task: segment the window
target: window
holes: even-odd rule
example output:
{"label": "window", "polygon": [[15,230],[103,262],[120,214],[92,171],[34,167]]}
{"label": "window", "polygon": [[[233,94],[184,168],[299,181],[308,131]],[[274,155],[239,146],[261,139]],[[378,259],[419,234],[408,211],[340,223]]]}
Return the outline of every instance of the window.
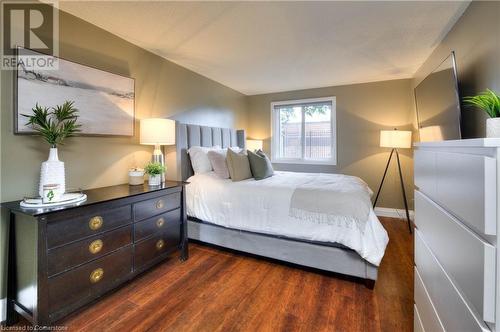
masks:
{"label": "window", "polygon": [[272,161],[278,163],[317,164],[325,164],[336,165],[336,154],[335,97],[276,102],[271,103],[272,121]]}

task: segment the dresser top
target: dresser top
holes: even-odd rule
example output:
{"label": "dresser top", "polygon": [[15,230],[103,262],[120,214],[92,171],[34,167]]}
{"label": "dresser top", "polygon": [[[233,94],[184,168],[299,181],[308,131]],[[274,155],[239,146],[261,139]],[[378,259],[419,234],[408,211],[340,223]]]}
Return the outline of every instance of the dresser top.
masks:
{"label": "dresser top", "polygon": [[2,203],[0,207],[9,209],[12,211],[21,212],[28,215],[37,216],[70,209],[78,207],[86,206],[139,195],[167,189],[181,186],[187,183],[182,182],[171,181],[167,181],[160,186],[150,186],[146,184],[133,186],[126,184],[111,186],[86,190],[82,191],[88,196],[86,200],[78,203],[52,207],[48,208],[23,208],[19,205],[20,200]]}
{"label": "dresser top", "polygon": [[442,147],[500,147],[500,138],[476,138],[474,139],[450,140],[431,142],[419,142],[414,144],[414,147],[437,147],[435,148]]}

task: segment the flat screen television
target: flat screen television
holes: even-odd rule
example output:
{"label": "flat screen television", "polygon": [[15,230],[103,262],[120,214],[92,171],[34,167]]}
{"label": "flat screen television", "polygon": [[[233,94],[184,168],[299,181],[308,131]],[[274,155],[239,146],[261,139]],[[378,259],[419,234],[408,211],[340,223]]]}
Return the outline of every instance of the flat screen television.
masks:
{"label": "flat screen television", "polygon": [[415,97],[420,141],[436,141],[461,139],[460,118],[460,113],[461,115],[456,65],[454,51],[448,57],[415,88]]}

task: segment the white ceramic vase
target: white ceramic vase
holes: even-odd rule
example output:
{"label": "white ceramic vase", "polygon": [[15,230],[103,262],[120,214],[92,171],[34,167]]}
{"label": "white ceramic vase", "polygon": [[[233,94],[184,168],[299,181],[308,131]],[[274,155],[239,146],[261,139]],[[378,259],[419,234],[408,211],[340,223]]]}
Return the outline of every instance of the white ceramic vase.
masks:
{"label": "white ceramic vase", "polygon": [[500,138],[500,118],[488,118],[486,121],[486,137],[489,138]]}
{"label": "white ceramic vase", "polygon": [[41,168],[40,178],[39,193],[40,197],[43,197],[43,186],[47,184],[59,184],[59,194],[62,195],[65,193],[65,173],[64,162],[59,161],[58,156],[58,152],[57,148],[50,148],[49,156],[48,160],[42,163]]}
{"label": "white ceramic vase", "polygon": [[149,184],[151,186],[157,186],[161,184],[161,175],[149,175],[148,185]]}

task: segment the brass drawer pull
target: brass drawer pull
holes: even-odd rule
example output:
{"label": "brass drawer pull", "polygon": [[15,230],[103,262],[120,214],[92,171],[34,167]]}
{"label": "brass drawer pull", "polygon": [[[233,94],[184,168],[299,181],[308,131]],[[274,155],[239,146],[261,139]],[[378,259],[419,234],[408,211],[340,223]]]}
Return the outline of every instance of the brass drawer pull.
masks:
{"label": "brass drawer pull", "polygon": [[101,228],[103,224],[103,218],[100,216],[93,216],[89,221],[89,228],[92,230],[97,230]]}
{"label": "brass drawer pull", "polygon": [[160,209],[164,207],[164,203],[162,199],[160,199],[155,203],[155,207],[158,209]]}
{"label": "brass drawer pull", "polygon": [[96,283],[103,279],[104,271],[102,268],[98,268],[91,272],[91,273],[89,278],[91,283]]}
{"label": "brass drawer pull", "polygon": [[99,239],[91,242],[88,248],[89,248],[89,252],[93,254],[97,254],[98,253],[102,250],[103,246],[103,241]]}
{"label": "brass drawer pull", "polygon": [[156,222],[157,227],[160,228],[164,225],[165,221],[163,217],[159,218]]}
{"label": "brass drawer pull", "polygon": [[164,246],[164,241],[162,240],[158,240],[156,243],[156,248],[157,250],[161,250]]}

